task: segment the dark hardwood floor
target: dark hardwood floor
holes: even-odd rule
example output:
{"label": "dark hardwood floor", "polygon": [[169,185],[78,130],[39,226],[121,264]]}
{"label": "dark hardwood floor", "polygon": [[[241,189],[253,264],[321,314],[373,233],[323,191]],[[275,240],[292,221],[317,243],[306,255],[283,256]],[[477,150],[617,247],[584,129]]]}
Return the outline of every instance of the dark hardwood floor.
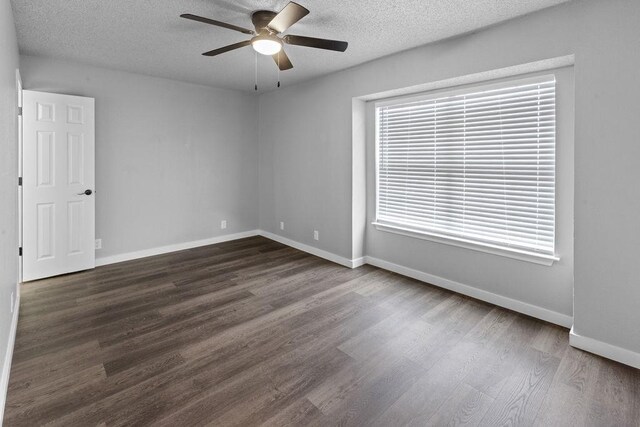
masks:
{"label": "dark hardwood floor", "polygon": [[23,285],[19,320],[4,425],[117,426],[150,424],[172,426],[219,425],[359,425],[394,426],[399,425],[638,426],[640,417],[640,371],[569,347],[568,330],[369,266],[351,270],[263,238],[256,237],[118,264]]}

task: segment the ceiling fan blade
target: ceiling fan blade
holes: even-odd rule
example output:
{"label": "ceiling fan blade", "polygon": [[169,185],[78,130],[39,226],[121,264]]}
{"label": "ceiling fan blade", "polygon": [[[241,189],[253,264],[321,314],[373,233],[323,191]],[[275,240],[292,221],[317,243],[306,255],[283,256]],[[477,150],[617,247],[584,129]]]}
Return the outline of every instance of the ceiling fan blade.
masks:
{"label": "ceiling fan blade", "polygon": [[272,55],[273,58],[276,63],[281,71],[288,70],[292,68],[293,68],[293,66],[290,60],[283,49],[282,49],[276,54]]}
{"label": "ceiling fan blade", "polygon": [[252,30],[230,24],[191,14],[181,14],[180,17],[188,19],[221,27],[233,30],[238,31],[245,34],[256,34]]}
{"label": "ceiling fan blade", "polygon": [[251,40],[248,40],[244,41],[233,44],[220,48],[203,53],[202,55],[207,56],[214,56],[233,50],[247,46],[251,44]]}
{"label": "ceiling fan blade", "polygon": [[348,43],[344,41],[340,41],[316,38],[303,36],[291,35],[286,35],[283,39],[284,42],[288,44],[330,50],[343,52],[348,48]]}
{"label": "ceiling fan blade", "polygon": [[294,2],[290,2],[269,22],[268,27],[276,32],[281,33],[287,30],[291,26],[309,13],[309,10]]}

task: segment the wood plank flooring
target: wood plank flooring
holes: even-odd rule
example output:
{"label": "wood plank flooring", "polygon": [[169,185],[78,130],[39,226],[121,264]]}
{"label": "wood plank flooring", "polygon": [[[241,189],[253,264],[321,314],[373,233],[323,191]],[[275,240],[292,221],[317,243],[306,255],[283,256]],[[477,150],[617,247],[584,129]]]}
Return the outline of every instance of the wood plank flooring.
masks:
{"label": "wood plank flooring", "polygon": [[256,237],[107,266],[24,285],[5,416],[5,426],[159,425],[164,426],[229,425],[394,426],[399,425],[640,426],[640,371],[569,347],[568,330],[367,265],[351,270],[260,237]]}

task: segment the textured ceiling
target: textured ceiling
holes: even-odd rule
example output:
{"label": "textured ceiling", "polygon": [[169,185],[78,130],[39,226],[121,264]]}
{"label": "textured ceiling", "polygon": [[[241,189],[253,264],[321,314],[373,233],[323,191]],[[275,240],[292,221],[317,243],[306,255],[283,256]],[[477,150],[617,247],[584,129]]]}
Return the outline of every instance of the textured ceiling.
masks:
{"label": "textured ceiling", "polygon": [[[180,18],[181,13],[191,13],[251,28],[250,13],[259,9],[279,11],[289,0],[12,0],[20,50],[24,54],[51,57],[213,86],[253,91],[254,73],[254,51],[247,47],[212,58],[201,56],[202,52],[249,38],[245,34]],[[285,47],[295,68],[281,73],[283,85],[295,83],[427,43],[475,30],[502,21],[567,1],[562,0],[297,0],[312,12],[287,31],[294,34],[343,40],[350,42],[345,54],[296,46]],[[261,89],[274,88],[277,69],[271,57],[259,57],[259,80]]]}

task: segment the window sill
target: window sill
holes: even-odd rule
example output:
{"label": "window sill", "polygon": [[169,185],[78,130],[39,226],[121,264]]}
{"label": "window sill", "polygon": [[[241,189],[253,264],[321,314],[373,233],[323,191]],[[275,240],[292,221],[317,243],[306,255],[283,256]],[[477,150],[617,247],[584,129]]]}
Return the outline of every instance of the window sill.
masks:
{"label": "window sill", "polygon": [[554,262],[559,260],[558,256],[547,255],[515,249],[505,249],[498,246],[479,244],[469,241],[431,233],[424,231],[418,231],[400,226],[387,224],[378,222],[372,222],[372,224],[377,230],[435,242],[464,248],[524,261],[547,266],[551,266]]}

